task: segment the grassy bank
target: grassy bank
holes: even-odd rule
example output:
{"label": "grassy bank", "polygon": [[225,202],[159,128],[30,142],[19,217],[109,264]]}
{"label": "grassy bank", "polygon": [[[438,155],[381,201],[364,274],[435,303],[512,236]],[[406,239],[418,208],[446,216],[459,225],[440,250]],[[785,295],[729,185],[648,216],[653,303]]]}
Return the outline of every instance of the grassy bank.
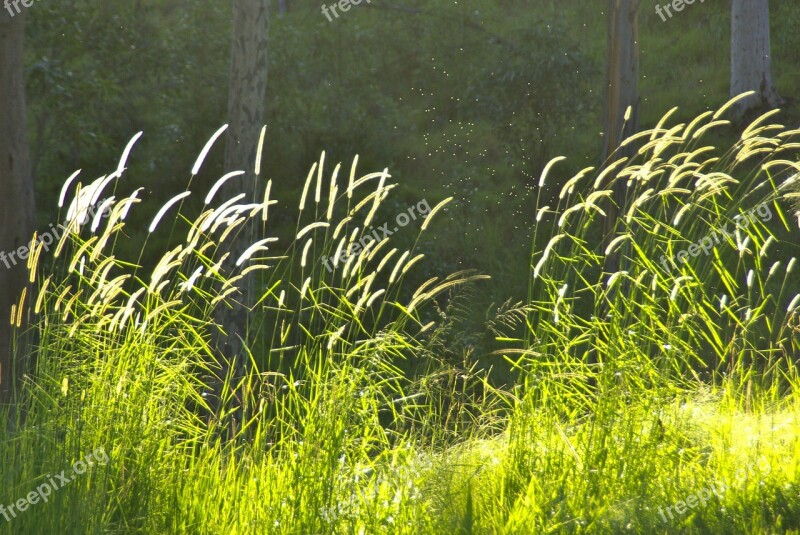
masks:
{"label": "grassy bank", "polygon": [[[420,288],[405,288],[407,274],[431,265],[413,249],[394,249],[392,235],[359,249],[332,272],[321,261],[359,241],[393,192],[390,178],[383,172],[363,174],[356,161],[337,169],[320,159],[309,174],[296,213],[296,231],[289,243],[264,241],[233,265],[221,256],[226,241],[252,220],[266,240],[275,209],[294,211],[294,204],[272,206],[267,180],[259,179],[255,203],[238,205],[217,199],[196,213],[175,203],[152,230],[182,236],[152,271],[135,266],[136,258],[115,257],[115,244],[124,238],[126,211],[138,209],[126,182],[71,185],[64,191],[75,213],[86,199],[116,196],[110,215],[93,230],[73,216],[55,251],[54,269],[43,272],[36,256],[30,263],[36,286],[21,308],[36,323],[39,350],[35,364],[0,442],[2,505],[16,504],[15,516],[0,520],[0,533],[609,533],[781,533],[799,530],[796,370],[798,297],[793,281],[797,150],[794,133],[763,116],[725,150],[706,144],[716,128],[725,128],[723,109],[680,125],[668,117],[637,138],[638,156],[618,163],[605,178],[629,182],[630,206],[618,222],[618,238],[603,252],[597,231],[610,186],[590,168],[568,180],[555,161],[541,173],[539,188],[552,179],[563,185],[556,205],[538,205],[533,249],[527,300],[505,305],[486,321],[486,336],[503,347],[490,357],[512,369],[514,382],[501,387],[482,372],[444,357],[459,337],[452,329],[452,292],[479,287],[485,277],[472,272],[436,273]],[[244,277],[254,277],[259,299],[251,311],[253,344],[249,372],[243,377],[222,374],[211,345],[217,328],[210,320],[216,306],[235,306]],[[412,225],[424,236],[449,209],[443,201]],[[54,480],[47,502],[29,495],[63,470],[68,483]],[[82,470],[74,463],[100,447],[109,457]],[[602,273],[604,254],[620,253],[620,272]],[[692,246],[723,228],[706,252]]]}

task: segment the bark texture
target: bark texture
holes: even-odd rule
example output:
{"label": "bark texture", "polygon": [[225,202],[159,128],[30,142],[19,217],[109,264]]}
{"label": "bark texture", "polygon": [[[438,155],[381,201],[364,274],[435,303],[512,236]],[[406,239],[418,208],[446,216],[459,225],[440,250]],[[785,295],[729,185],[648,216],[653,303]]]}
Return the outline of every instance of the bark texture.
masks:
{"label": "bark texture", "polygon": [[[245,171],[246,175],[227,181],[221,189],[220,199],[227,199],[246,192],[249,202],[256,202],[257,180],[255,173],[255,157],[264,119],[268,64],[269,0],[233,0],[233,30],[228,102],[228,136],[226,142],[224,164],[226,172],[240,170]],[[234,376],[241,376],[247,361],[242,341],[247,339],[247,305],[252,305],[253,300],[252,277],[246,277],[242,281],[240,293],[236,295],[236,303],[231,307],[222,304],[218,306],[215,319],[225,332],[219,337],[217,345],[222,354],[235,363]],[[254,233],[252,226],[243,226],[236,236],[228,239],[225,251],[230,253],[227,265],[229,274],[235,269],[234,262],[253,241]]]}
{"label": "bark texture", "polygon": [[772,80],[771,69],[769,13],[769,0],[732,0],[731,9],[731,67],[730,92],[732,97],[751,90],[756,91],[756,94],[739,101],[733,108],[734,117],[740,118],[748,111],[766,106],[773,109],[783,103]]}
{"label": "bark texture", "polygon": [[11,18],[4,9],[0,14],[0,192],[0,296],[0,402],[7,403],[11,398],[15,380],[22,370],[17,360],[25,355],[24,347],[15,347],[10,316],[12,305],[18,302],[21,293],[27,282],[26,261],[18,258],[16,251],[30,242],[35,224],[35,208],[29,149],[27,138],[26,105],[23,73],[24,12]]}
{"label": "bark texture", "polygon": [[[638,18],[639,0],[609,0],[607,47],[607,66],[603,123],[604,139],[602,160],[605,164],[623,140],[636,132],[638,125],[638,109],[639,105],[638,88],[639,64],[638,31]],[[614,237],[614,231],[620,210],[625,201],[625,185],[623,181],[616,181],[613,186],[614,192],[614,204],[608,202],[603,227],[603,250]],[[606,257],[604,270],[609,273],[619,271],[619,257],[617,252]],[[626,152],[618,152],[614,159],[630,154],[634,147],[628,146]],[[628,108],[632,109],[629,118],[625,119]]]}

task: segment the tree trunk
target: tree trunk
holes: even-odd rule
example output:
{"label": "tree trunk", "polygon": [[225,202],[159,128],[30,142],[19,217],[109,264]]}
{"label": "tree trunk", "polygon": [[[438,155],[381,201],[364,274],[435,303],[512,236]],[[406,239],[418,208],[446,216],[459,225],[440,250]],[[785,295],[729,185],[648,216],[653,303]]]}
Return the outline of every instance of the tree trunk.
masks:
{"label": "tree trunk", "polygon": [[[233,30],[228,102],[228,135],[226,143],[224,163],[226,171],[244,170],[246,175],[227,181],[220,190],[222,199],[227,199],[243,192],[251,198],[250,202],[256,202],[257,178],[255,174],[255,157],[264,119],[268,63],[269,0],[233,0]],[[252,303],[253,288],[250,277],[245,277],[240,285],[241,293],[237,295],[233,307],[221,302],[215,312],[215,319],[225,332],[217,339],[217,347],[226,359],[234,364],[233,376],[240,377],[244,372],[247,359],[242,341],[247,339],[247,305]],[[228,274],[233,277],[234,262],[252,242],[254,234],[252,225],[243,227],[236,237],[227,239],[227,248],[220,253],[230,252]],[[224,368],[223,373],[230,371]]]}
{"label": "tree trunk", "polygon": [[10,401],[15,380],[20,376],[21,367],[14,357],[25,355],[24,348],[15,347],[10,315],[12,305],[18,302],[22,290],[27,284],[26,261],[19,258],[16,251],[22,247],[26,247],[32,236],[35,224],[35,207],[27,131],[23,60],[24,12],[11,17],[5,9],[0,14],[0,192],[0,296],[0,402],[6,403]]}
{"label": "tree trunk", "polygon": [[[607,37],[607,66],[604,111],[604,140],[602,158],[604,165],[624,139],[635,133],[638,127],[638,108],[639,104],[638,89],[639,54],[638,45],[638,18],[639,0],[609,0],[608,30]],[[625,202],[625,181],[614,181],[612,186],[614,191],[613,202],[606,205],[606,215],[603,225],[603,251],[614,237],[614,231],[619,214]],[[604,271],[608,273],[619,271],[619,254],[615,252],[605,258]],[[623,152],[617,152],[617,157],[632,155],[633,147],[628,145]],[[630,107],[631,113],[626,121],[625,116]]]}
{"label": "tree trunk", "polygon": [[739,101],[732,109],[734,116],[740,118],[748,111],[765,106],[772,108],[782,105],[783,101],[779,95],[772,80],[771,69],[769,13],[769,0],[732,0],[731,9],[731,67],[730,92],[732,97],[751,90],[756,91],[756,94]]}
{"label": "tree trunk", "polygon": [[[602,166],[620,157],[633,155],[633,146],[627,146],[621,151],[617,150],[624,139],[635,133],[638,126],[638,68],[639,64],[638,41],[638,16],[639,0],[609,0],[607,35],[607,65],[603,120],[604,138],[602,156]],[[612,198],[604,204],[605,216],[602,227],[602,251],[607,250],[609,243],[614,239],[618,219],[625,203],[625,181],[615,179],[616,174],[611,173],[603,185],[604,189],[613,189]],[[603,268],[604,274],[620,271],[620,248],[604,257]],[[587,363],[591,365],[600,362],[600,354],[610,343],[601,332],[593,350],[589,353]],[[610,294],[599,305],[600,318],[607,318],[609,307],[608,302],[614,297]],[[588,385],[595,388],[596,382],[591,378]],[[619,285],[612,291],[618,291]]]}
{"label": "tree trunk", "polygon": [[279,17],[282,17],[288,10],[288,0],[278,0],[278,13]]}

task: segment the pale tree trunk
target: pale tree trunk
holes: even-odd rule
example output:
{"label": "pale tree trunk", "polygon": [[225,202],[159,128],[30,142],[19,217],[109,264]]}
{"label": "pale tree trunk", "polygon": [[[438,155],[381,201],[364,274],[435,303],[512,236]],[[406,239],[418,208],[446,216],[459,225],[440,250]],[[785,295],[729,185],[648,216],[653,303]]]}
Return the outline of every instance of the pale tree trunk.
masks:
{"label": "pale tree trunk", "polygon": [[[269,0],[233,0],[233,31],[228,103],[228,127],[224,161],[225,171],[245,171],[246,175],[227,181],[221,189],[220,199],[227,199],[244,192],[251,199],[247,202],[256,202],[257,178],[255,174],[255,157],[264,119],[268,63]],[[242,341],[247,339],[247,305],[253,305],[252,275],[241,280],[241,293],[234,295],[235,300],[231,306],[220,302],[215,312],[215,319],[225,332],[217,338],[217,345],[224,358],[232,363],[234,377],[241,377],[245,371],[247,358]],[[228,270],[229,276],[234,276],[235,261],[251,243],[254,235],[252,226],[244,226],[235,238],[228,238],[227,248],[220,253],[229,252]],[[225,366],[223,374],[231,371]]]}
{"label": "pale tree trunk", "polygon": [[278,14],[281,18],[288,10],[288,0],[278,0]]}
{"label": "pale tree trunk", "polygon": [[755,95],[739,101],[732,110],[735,117],[740,118],[750,110],[763,107],[775,108],[783,103],[772,80],[771,69],[769,13],[769,0],[732,0],[731,9],[731,67],[730,92],[732,97],[751,90],[756,91]]}
{"label": "pale tree trunk", "polygon": [[26,261],[18,259],[16,254],[10,259],[11,253],[26,245],[31,239],[35,223],[34,195],[27,137],[26,108],[23,72],[24,12],[11,17],[4,9],[0,14],[0,193],[0,278],[0,401],[7,402],[11,399],[15,378],[19,377],[21,371],[15,360],[24,355],[24,348],[18,347],[14,351],[13,334],[10,323],[11,306],[18,302],[20,294],[27,282]]}
{"label": "pale tree trunk", "polygon": [[[607,33],[607,66],[603,122],[604,140],[602,158],[604,165],[613,154],[612,161],[623,156],[631,156],[633,147],[627,145],[624,151],[615,153],[622,140],[633,134],[638,127],[638,109],[639,103],[638,90],[639,60],[638,37],[638,18],[639,0],[609,0],[609,8]],[[614,191],[614,203],[607,203],[605,208],[607,215],[604,219],[603,228],[603,246],[604,250],[613,238],[619,212],[625,201],[625,181],[615,181],[612,186]],[[619,271],[619,254],[615,253],[605,257],[604,270],[608,273]],[[631,110],[627,120],[625,118],[629,108]]]}

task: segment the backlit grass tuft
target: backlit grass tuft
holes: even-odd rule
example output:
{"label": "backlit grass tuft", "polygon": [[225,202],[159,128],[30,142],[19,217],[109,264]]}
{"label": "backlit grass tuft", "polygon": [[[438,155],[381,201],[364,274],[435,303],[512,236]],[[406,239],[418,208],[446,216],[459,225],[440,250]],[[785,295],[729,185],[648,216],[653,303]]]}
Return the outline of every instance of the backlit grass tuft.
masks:
{"label": "backlit grass tuft", "polygon": [[[794,285],[798,134],[761,116],[725,151],[704,144],[704,137],[725,125],[725,107],[686,124],[670,124],[669,114],[655,127],[629,140],[637,155],[571,177],[559,177],[558,160],[547,167],[540,180],[562,183],[561,194],[551,207],[536,203],[537,225],[528,302],[501,305],[483,333],[504,346],[493,357],[514,370],[519,384],[498,386],[470,357],[468,335],[450,331],[458,306],[446,302],[455,290],[481,286],[475,273],[433,274],[420,288],[404,288],[405,273],[429,265],[416,250],[395,248],[391,235],[369,243],[329,270],[323,259],[353,248],[370,228],[393,216],[384,203],[394,186],[388,170],[359,175],[357,159],[348,167],[326,165],[324,154],[308,173],[299,203],[276,203],[269,182],[250,170],[225,174],[207,192],[188,191],[156,207],[149,230],[170,236],[166,250],[153,262],[115,256],[116,245],[127,238],[128,214],[153,201],[125,180],[125,162],[139,136],[132,139],[116,171],[83,187],[74,174],[61,193],[68,228],[49,251],[39,245],[29,265],[34,286],[17,308],[34,320],[36,350],[15,410],[6,409],[7,428],[0,439],[0,504],[13,504],[50,476],[102,446],[110,459],[9,521],[0,516],[2,533],[615,533],[779,533],[800,531],[797,376],[798,287]],[[214,309],[241,304],[249,309],[247,370],[235,378],[215,345]],[[606,251],[599,231],[615,180],[627,183],[628,200]],[[296,209],[297,225],[291,236],[271,234],[270,218]],[[249,226],[256,229],[252,243],[231,259],[225,246]],[[255,190],[225,200],[222,183],[251,178]],[[723,227],[730,231],[708,247],[666,262]],[[436,232],[435,215],[448,208],[444,201],[416,223],[419,232]],[[619,253],[620,271],[602,272],[605,254]],[[198,159],[193,176],[214,144],[215,134]],[[93,218],[81,218],[82,208],[102,206]],[[455,365],[447,352],[463,351],[463,363]],[[247,300],[248,277],[256,294]]]}

